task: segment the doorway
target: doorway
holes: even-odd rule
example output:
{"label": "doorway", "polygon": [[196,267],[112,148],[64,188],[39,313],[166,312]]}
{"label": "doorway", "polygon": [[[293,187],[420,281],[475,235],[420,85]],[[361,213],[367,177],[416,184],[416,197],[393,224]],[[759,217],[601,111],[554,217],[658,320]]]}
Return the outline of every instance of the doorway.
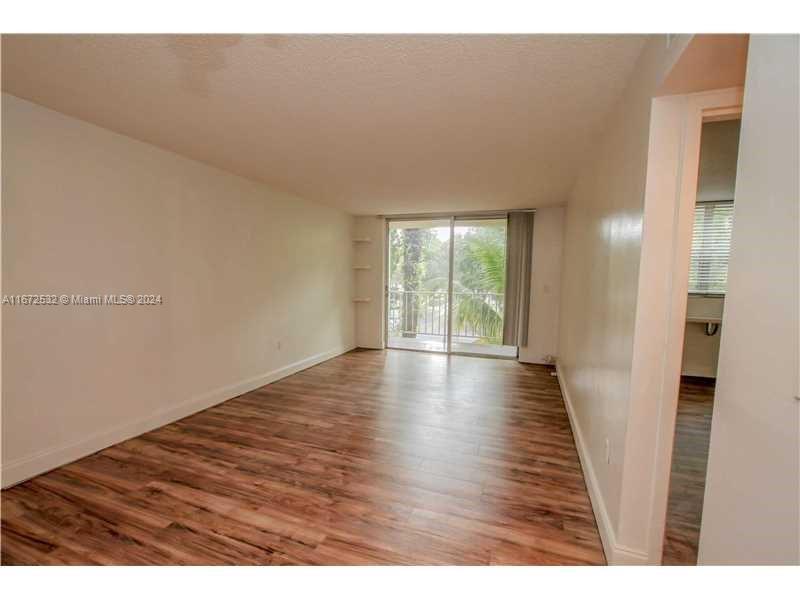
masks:
{"label": "doorway", "polygon": [[717,369],[733,224],[733,210],[739,140],[740,118],[730,115],[724,119],[706,121],[701,128],[698,177],[692,234],[687,303],[680,379],[671,463],[662,560],[664,565],[696,565],[697,560],[706,478]]}
{"label": "doorway", "polygon": [[632,484],[620,502],[619,513],[621,535],[608,544],[613,563],[661,564],[670,481],[670,476],[686,325],[691,251],[696,207],[701,136],[703,123],[740,117],[742,110],[742,87],[686,94],[673,94],[655,97],[651,103],[650,128],[637,299],[647,310],[637,311],[635,317],[630,387],[630,416],[635,422],[635,434],[626,437],[624,456],[624,474]]}
{"label": "doorway", "polygon": [[507,234],[507,218],[505,214],[482,216],[456,216],[426,219],[387,219],[386,341],[389,348],[508,358],[517,357],[517,346],[503,344],[505,309]]}

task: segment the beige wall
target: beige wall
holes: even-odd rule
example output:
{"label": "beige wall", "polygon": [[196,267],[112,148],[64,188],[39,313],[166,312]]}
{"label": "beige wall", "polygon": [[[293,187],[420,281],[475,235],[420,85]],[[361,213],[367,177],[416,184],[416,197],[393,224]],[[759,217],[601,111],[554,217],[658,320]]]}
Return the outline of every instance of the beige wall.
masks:
{"label": "beige wall", "polygon": [[685,332],[681,374],[685,376],[691,376],[711,378],[716,378],[718,356],[722,325],[718,323],[716,332],[712,335],[707,335],[706,323],[687,322]]}
{"label": "beige wall", "polygon": [[663,78],[689,41],[682,37],[667,45],[666,36],[658,36],[648,42],[620,102],[609,118],[607,131],[594,150],[591,159],[580,174],[567,206],[562,283],[558,366],[595,511],[609,560],[613,562],[643,562],[643,555],[628,556],[626,547],[617,538],[629,401],[634,325],[641,244],[644,191],[647,164],[651,101]]}
{"label": "beige wall", "polygon": [[706,334],[707,321],[703,323],[702,319],[718,320],[723,317],[724,297],[697,296],[689,295],[687,302],[685,333],[684,336],[681,374],[689,376],[710,377],[716,377],[718,356],[722,327],[721,323],[717,323],[717,331],[711,336]]}
{"label": "beige wall", "polygon": [[548,364],[547,356],[558,356],[559,307],[560,303],[562,259],[563,251],[563,235],[565,206],[554,206],[536,209],[534,220],[534,227],[532,253],[531,297],[530,301],[528,345],[519,348],[519,358],[520,362]]}
{"label": "beige wall", "polygon": [[800,564],[800,400],[798,333],[798,310],[799,167],[798,82],[800,45],[798,36],[752,36],[749,52],[736,189],[733,236],[725,310],[725,328],[722,334],[699,554],[700,564]]}
{"label": "beige wall", "polygon": [[163,295],[164,305],[151,307],[3,306],[2,481],[5,486],[236,395],[354,346],[352,217],[340,211],[311,203],[4,94],[2,98],[3,293],[8,294],[54,293],[59,294],[153,293]]}

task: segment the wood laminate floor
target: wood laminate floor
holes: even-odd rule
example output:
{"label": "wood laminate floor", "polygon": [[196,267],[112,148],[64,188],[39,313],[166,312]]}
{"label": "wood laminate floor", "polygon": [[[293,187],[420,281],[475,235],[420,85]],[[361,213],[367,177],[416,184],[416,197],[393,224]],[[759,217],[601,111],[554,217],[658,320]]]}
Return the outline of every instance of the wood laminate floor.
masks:
{"label": "wood laminate floor", "polygon": [[698,544],[704,495],[715,384],[713,379],[690,377],[683,377],[681,381],[671,473],[662,564],[668,565],[697,565]]}
{"label": "wood laminate floor", "polygon": [[353,351],[267,386],[112,447],[2,492],[2,562],[9,564],[602,564],[605,560],[557,380],[549,368],[510,361],[398,351]]}

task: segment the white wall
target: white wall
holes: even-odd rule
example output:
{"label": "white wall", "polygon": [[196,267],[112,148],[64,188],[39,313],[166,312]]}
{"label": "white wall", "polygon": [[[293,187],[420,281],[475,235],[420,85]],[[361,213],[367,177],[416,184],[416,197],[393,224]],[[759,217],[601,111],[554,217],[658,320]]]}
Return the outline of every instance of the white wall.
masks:
{"label": "white wall", "polygon": [[8,294],[73,294],[150,293],[164,295],[162,306],[3,306],[2,482],[5,486],[236,395],[354,346],[352,247],[353,219],[349,215],[269,188],[4,94],[2,98],[3,293]]}
{"label": "white wall", "polygon": [[800,564],[800,408],[798,330],[798,288],[799,190],[798,105],[800,43],[798,36],[751,36],[749,51],[734,211],[734,226],[725,311],[725,330],[722,334],[699,553],[700,564]]}
{"label": "white wall", "polygon": [[717,371],[718,355],[720,344],[722,324],[717,324],[717,329],[713,335],[707,335],[706,323],[687,322],[685,332],[681,374],[685,376],[691,376],[711,378],[715,378]]}
{"label": "white wall", "polygon": [[567,205],[561,299],[558,370],[607,556],[610,562],[644,562],[641,552],[632,554],[617,536],[628,413],[641,241],[644,192],[647,163],[651,102],[664,77],[688,43],[688,39],[680,38],[667,45],[666,38],[658,36],[648,42],[619,103],[609,118],[607,129],[578,178]]}
{"label": "white wall", "polygon": [[384,218],[373,216],[355,217],[355,239],[369,239],[369,242],[354,242],[354,265],[371,267],[366,270],[355,270],[354,296],[360,298],[369,298],[369,302],[360,302],[356,304],[356,343],[358,347],[380,349],[384,348],[384,274],[386,261],[385,254],[385,237],[386,223]]}
{"label": "white wall", "polygon": [[724,297],[700,296],[689,295],[687,302],[685,333],[684,337],[681,375],[716,378],[718,354],[722,328],[722,323],[717,323],[717,331],[711,336],[706,334],[707,321],[703,323],[702,319],[719,320],[723,318]]}
{"label": "white wall", "polygon": [[534,226],[532,252],[532,273],[528,337],[528,345],[519,347],[519,361],[529,363],[548,364],[546,357],[558,355],[559,314],[565,206],[554,206],[536,209],[534,220]]}

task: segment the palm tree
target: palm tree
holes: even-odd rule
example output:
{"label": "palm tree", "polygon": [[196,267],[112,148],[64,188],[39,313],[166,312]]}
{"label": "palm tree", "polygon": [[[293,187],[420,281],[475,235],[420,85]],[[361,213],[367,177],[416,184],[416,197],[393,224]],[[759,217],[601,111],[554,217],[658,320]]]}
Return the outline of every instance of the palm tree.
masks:
{"label": "palm tree", "polygon": [[460,282],[454,281],[455,294],[454,301],[458,303],[455,308],[456,330],[470,330],[479,334],[479,341],[483,343],[502,344],[503,314],[503,305],[499,298],[505,292],[505,277],[506,273],[504,240],[495,235],[491,236],[481,235],[468,238],[464,250],[465,258],[472,266],[470,277],[471,288]]}

